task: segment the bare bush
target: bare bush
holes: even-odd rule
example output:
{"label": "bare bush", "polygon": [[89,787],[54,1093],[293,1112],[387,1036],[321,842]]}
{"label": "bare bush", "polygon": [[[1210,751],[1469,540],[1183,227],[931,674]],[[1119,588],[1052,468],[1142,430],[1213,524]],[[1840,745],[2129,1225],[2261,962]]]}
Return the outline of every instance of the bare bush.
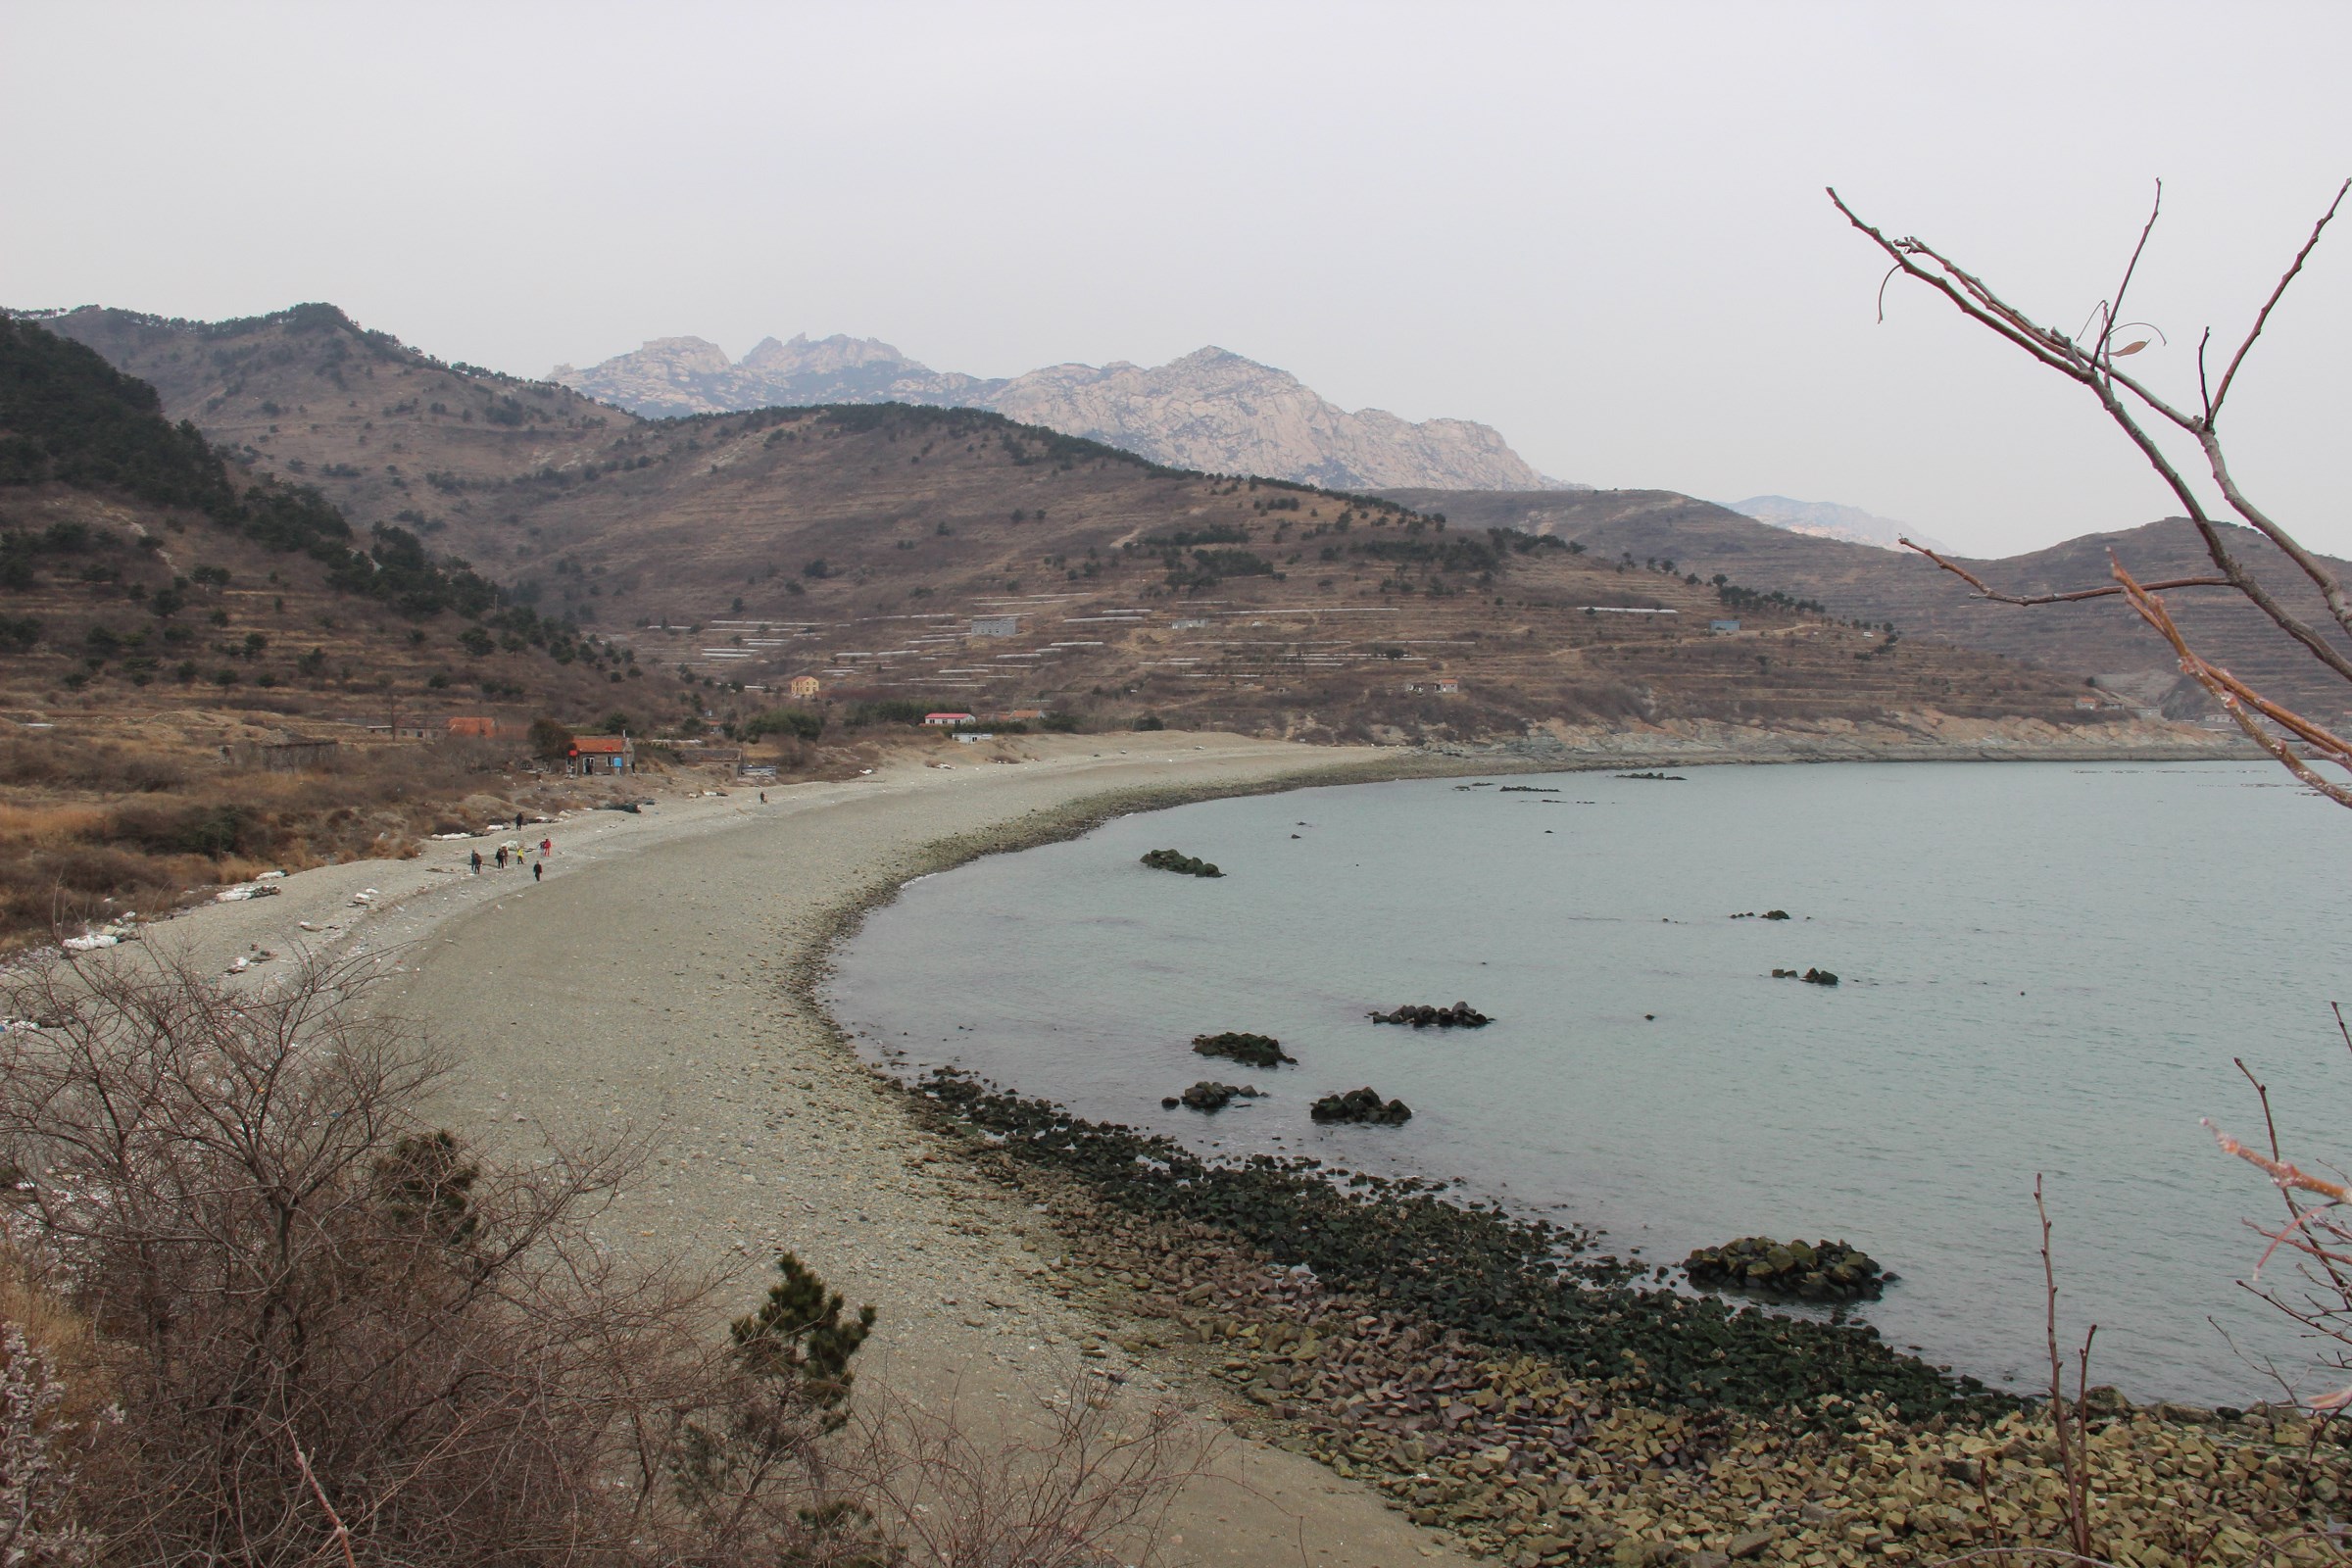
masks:
{"label": "bare bush", "polygon": [[[883,1399],[859,1415],[858,1457],[843,1468],[844,1492],[891,1522],[891,1537],[906,1561],[927,1568],[1086,1568],[1148,1556],[1169,1503],[1183,1484],[1201,1473],[1208,1443],[1166,1404],[1132,1409],[1100,1375],[1083,1375],[1071,1388],[1039,1404],[1025,1436],[1003,1431],[983,1439],[953,1410],[931,1412],[904,1399]],[[1115,1544],[1124,1558],[1107,1555]]]}
{"label": "bare bush", "polygon": [[413,1561],[490,1560],[503,1552],[564,1556],[627,1542],[659,1474],[660,1414],[694,1406],[711,1373],[693,1332],[709,1284],[662,1270],[623,1274],[589,1242],[587,1222],[629,1163],[624,1151],[562,1153],[522,1169],[489,1175],[416,1114],[444,1065],[392,1023],[358,1008],[367,977],[351,965],[307,963],[270,995],[231,995],[168,959],[160,970],[100,964],[52,970],[9,999],[11,1011],[42,1022],[0,1039],[0,1153],[22,1173],[22,1245],[53,1268],[62,1290],[130,1355],[122,1388],[140,1493],[90,1523],[140,1559],[308,1560],[322,1525],[296,1455],[305,1449],[336,1510],[373,1554]]}
{"label": "bare bush", "polygon": [[[15,1174],[7,1241],[111,1350],[105,1377],[123,1413],[106,1468],[63,1497],[48,1453],[58,1380],[38,1354],[8,1351],[11,1447],[0,1494],[24,1475],[24,1518],[106,1562],[289,1565],[334,1558],[417,1564],[1081,1564],[1172,1485],[1157,1418],[1122,1438],[1090,1406],[1032,1445],[995,1453],[956,1427],[854,1413],[851,1361],[872,1325],[788,1253],[759,1309],[715,1333],[718,1281],[661,1261],[625,1264],[597,1244],[592,1227],[636,1157],[631,1148],[553,1150],[531,1163],[493,1168],[422,1115],[448,1064],[397,1020],[366,1008],[370,973],[357,962],[305,961],[270,990],[227,992],[184,961],[149,953],[118,961],[59,965],[19,984],[0,1004],[21,1024],[0,1032],[0,1167]],[[1011,1555],[971,1555],[985,1543],[1021,1543]]]}

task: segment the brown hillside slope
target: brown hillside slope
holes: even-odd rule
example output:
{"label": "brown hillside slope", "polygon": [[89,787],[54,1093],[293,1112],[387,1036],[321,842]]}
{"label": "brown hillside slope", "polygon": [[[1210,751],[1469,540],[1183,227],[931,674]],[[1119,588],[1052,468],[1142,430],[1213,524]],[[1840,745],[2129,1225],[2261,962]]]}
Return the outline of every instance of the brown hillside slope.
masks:
{"label": "brown hillside slope", "polygon": [[[443,365],[316,306],[216,326],[83,310],[48,321],[159,386],[167,402],[255,467],[316,481],[358,522],[395,519],[524,593],[543,613],[568,613],[655,665],[756,686],[812,673],[831,691],[1131,717],[1139,710],[1277,733],[1458,737],[1515,732],[1548,718],[1851,718],[1896,711],[2076,717],[2069,680],[1978,654],[1882,638],[1780,611],[1746,611],[1737,637],[1710,636],[1714,590],[1662,572],[1438,526],[1390,504],[1174,470],[977,411],[878,407],[780,410],[648,422],[557,389]],[[1007,636],[973,635],[973,616],[1013,615]],[[1443,673],[1460,692],[1412,691]]]}
{"label": "brown hillside slope", "polygon": [[[2168,647],[2126,609],[2114,601],[2031,609],[1983,602],[1957,579],[1916,557],[1772,528],[1703,501],[1664,491],[1509,492],[1392,491],[1393,500],[1477,526],[1514,526],[1580,541],[1598,557],[1671,560],[1682,569],[1820,602],[1833,615],[1896,624],[1903,632],[1991,650],[2072,676],[2094,675],[2111,688],[2184,714],[2205,710],[2203,693],[2180,678]],[[2109,583],[2109,551],[2143,580],[2210,574],[2212,566],[2191,524],[2175,517],[2120,532],[2084,535],[2032,554],[1992,560],[1961,558],[1961,564],[1999,589],[2025,595]],[[2346,706],[2347,694],[2319,664],[2297,652],[2257,612],[2226,591],[2191,591],[2171,595],[2178,620],[2200,651],[2262,688],[2330,717]],[[2250,529],[2231,529],[2231,546],[2273,592],[2316,622],[2325,614],[2317,595],[2283,558]]]}

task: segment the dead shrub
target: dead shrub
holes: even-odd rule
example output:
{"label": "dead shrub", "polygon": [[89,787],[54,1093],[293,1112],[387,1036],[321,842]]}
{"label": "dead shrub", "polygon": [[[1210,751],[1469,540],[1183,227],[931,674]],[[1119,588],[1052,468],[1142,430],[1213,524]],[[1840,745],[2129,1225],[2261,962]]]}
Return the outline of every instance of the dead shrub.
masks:
{"label": "dead shrub", "polygon": [[169,955],[121,949],[106,960],[56,965],[13,987],[0,1007],[41,1025],[0,1032],[0,1165],[18,1172],[8,1238],[101,1343],[122,1418],[108,1467],[44,1497],[43,1530],[84,1533],[97,1562],[294,1566],[332,1556],[401,1564],[825,1565],[1069,1565],[1100,1560],[1105,1544],[1174,1487],[1161,1416],[1126,1440],[1095,1406],[1026,1447],[999,1452],[941,1423],[852,1417],[850,1362],[870,1324],[787,1254],[766,1299],[721,1340],[708,1333],[718,1282],[662,1262],[622,1262],[589,1229],[637,1155],[625,1147],[554,1150],[531,1163],[495,1167],[419,1113],[446,1063],[409,1029],[363,1006],[371,970],[308,959],[268,987],[231,993]]}

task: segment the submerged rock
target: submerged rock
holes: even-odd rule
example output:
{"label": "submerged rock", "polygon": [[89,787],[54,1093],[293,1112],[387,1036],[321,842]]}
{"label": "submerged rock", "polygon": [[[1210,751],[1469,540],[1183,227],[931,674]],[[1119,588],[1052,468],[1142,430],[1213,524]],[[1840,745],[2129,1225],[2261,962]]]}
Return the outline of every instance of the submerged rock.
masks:
{"label": "submerged rock", "polygon": [[1223,872],[1214,864],[1172,849],[1161,849],[1149,852],[1141,858],[1141,863],[1149,867],[1200,877],[1210,878],[1222,878]]}
{"label": "submerged rock", "polygon": [[1800,973],[1794,969],[1774,968],[1771,977],[1797,979],[1804,983],[1835,988],[1839,984],[1839,978],[1835,972],[1809,967]]}
{"label": "submerged rock", "polygon": [[1411,1118],[1412,1111],[1398,1100],[1384,1100],[1369,1086],[1338,1095],[1324,1097],[1313,1103],[1310,1113],[1316,1123],[1347,1123],[1376,1125],[1400,1125]]}
{"label": "submerged rock", "polygon": [[1426,1004],[1404,1004],[1388,1013],[1373,1011],[1367,1014],[1376,1023],[1409,1025],[1417,1029],[1435,1026],[1442,1028],[1476,1028],[1485,1026],[1494,1020],[1459,1000],[1449,1007],[1439,1007]]}
{"label": "submerged rock", "polygon": [[1263,1035],[1229,1031],[1211,1035],[1196,1036],[1192,1043],[1194,1052],[1199,1054],[1220,1057],[1262,1068],[1271,1068],[1281,1064],[1295,1064],[1295,1059],[1283,1053],[1277,1039]]}
{"label": "submerged rock", "polygon": [[1658,781],[1687,781],[1686,777],[1679,775],[1672,775],[1657,771],[1641,771],[1616,775],[1619,779]]}
{"label": "submerged rock", "polygon": [[1808,1244],[1798,1239],[1783,1243],[1768,1237],[1750,1237],[1690,1253],[1683,1267],[1693,1286],[1742,1290],[1811,1300],[1850,1300],[1880,1296],[1884,1285],[1895,1278],[1867,1255],[1842,1241]]}
{"label": "submerged rock", "polygon": [[1205,1112],[1214,1112],[1222,1109],[1234,1100],[1261,1098],[1261,1093],[1252,1086],[1236,1086],[1201,1080],[1188,1089],[1179,1097],[1164,1098],[1161,1102],[1164,1108],[1183,1107]]}

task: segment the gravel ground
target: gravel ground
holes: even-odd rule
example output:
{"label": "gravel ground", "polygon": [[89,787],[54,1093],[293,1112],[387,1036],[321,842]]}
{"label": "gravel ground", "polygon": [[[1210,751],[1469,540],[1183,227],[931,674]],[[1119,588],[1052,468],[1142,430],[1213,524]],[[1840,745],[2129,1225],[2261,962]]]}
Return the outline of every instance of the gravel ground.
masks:
{"label": "gravel ground", "polygon": [[[1105,798],[1157,792],[1205,794],[1395,766],[1399,755],[1172,733],[1115,740],[1044,737],[998,749],[1021,760],[999,763],[959,748],[948,768],[906,760],[858,780],[664,802],[635,816],[600,809],[529,831],[556,840],[545,882],[466,868],[475,842],[432,844],[418,860],[334,866],[287,878],[278,897],[205,907],[149,934],[220,969],[258,947],[283,956],[305,945],[376,951],[393,974],[382,1004],[420,1021],[460,1064],[443,1110],[451,1127],[514,1158],[541,1146],[628,1133],[646,1139],[653,1156],[600,1227],[608,1242],[741,1269],[738,1312],[757,1300],[772,1251],[789,1247],[852,1300],[879,1307],[877,1332],[859,1357],[860,1381],[935,1406],[950,1402],[981,1430],[1038,1433],[1037,1401],[1106,1371],[1146,1398],[1167,1387],[1102,1337],[1103,1325],[1046,1288],[1059,1245],[1038,1215],[917,1130],[807,997],[843,921],[915,875],[986,848],[1033,842]],[[1164,1525],[1156,1560],[1172,1564],[1390,1565],[1462,1559],[1448,1538],[1413,1527],[1370,1490],[1312,1461],[1230,1433],[1197,1395],[1171,1390],[1217,1445],[1206,1475],[1187,1489]]]}

